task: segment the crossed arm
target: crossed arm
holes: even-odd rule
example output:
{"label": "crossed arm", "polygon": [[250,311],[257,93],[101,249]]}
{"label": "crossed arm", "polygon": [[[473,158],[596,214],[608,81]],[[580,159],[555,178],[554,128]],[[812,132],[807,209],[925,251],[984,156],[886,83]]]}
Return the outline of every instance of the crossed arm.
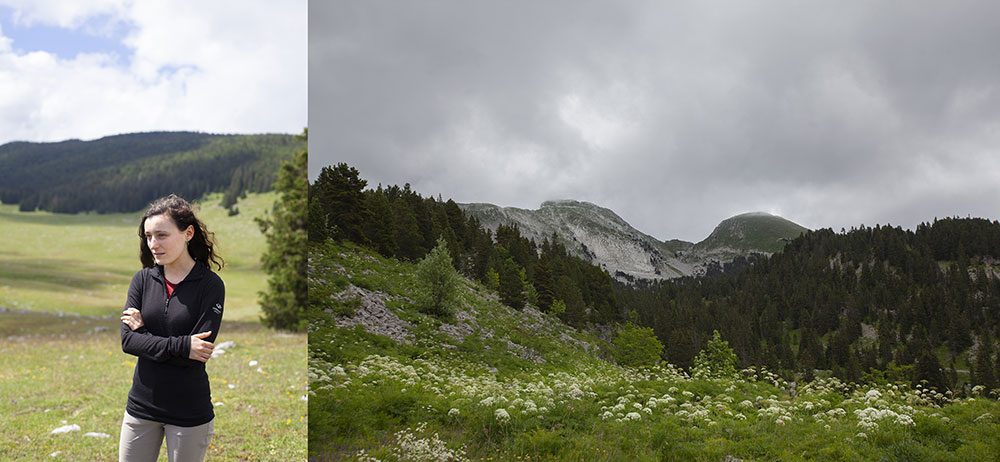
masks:
{"label": "crossed arm", "polygon": [[171,336],[167,337],[155,335],[148,330],[143,321],[141,311],[142,301],[143,280],[138,272],[131,281],[125,309],[122,316],[121,337],[123,351],[136,356],[183,367],[193,367],[207,362],[211,357],[221,321],[224,298],[224,286],[212,287],[202,297],[201,315],[194,325],[193,335]]}
{"label": "crossed arm", "polygon": [[[190,341],[188,359],[199,361],[205,363],[210,359],[214,349],[214,343],[204,340],[212,334],[212,331],[198,333],[190,336]],[[134,333],[153,336],[145,329],[140,310],[134,307],[130,307],[123,311],[121,318],[122,322],[126,326]],[[124,337],[131,333],[123,333],[123,349],[127,348]],[[168,336],[167,345],[170,345]],[[139,356],[139,354],[128,351]]]}

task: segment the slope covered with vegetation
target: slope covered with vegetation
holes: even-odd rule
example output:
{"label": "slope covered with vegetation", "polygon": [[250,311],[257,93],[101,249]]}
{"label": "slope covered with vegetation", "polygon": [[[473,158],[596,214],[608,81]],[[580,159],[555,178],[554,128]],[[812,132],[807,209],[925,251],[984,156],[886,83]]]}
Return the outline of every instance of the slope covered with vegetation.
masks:
{"label": "slope covered with vegetation", "polygon": [[[418,265],[385,257],[357,245],[328,241],[311,246],[310,259],[309,413],[310,417],[309,448],[311,460],[878,460],[985,460],[1000,452],[1000,406],[978,387],[966,399],[900,383],[857,385],[826,377],[796,385],[762,369],[750,368],[734,374],[710,360],[702,360],[689,373],[663,363],[644,368],[622,367],[614,362],[617,333],[576,329],[530,305],[519,311],[501,303],[495,291],[463,277],[449,307],[452,314],[440,317],[425,312],[427,290],[416,275]],[[729,350],[723,340],[705,349]]]}
{"label": "slope covered with vegetation", "polygon": [[781,251],[787,242],[810,230],[784,218],[760,212],[755,212],[735,216],[721,222],[706,239],[694,245],[695,250],[731,249],[758,252],[773,253]]}
{"label": "slope covered with vegetation", "polygon": [[836,233],[829,229],[810,232],[788,244],[782,252],[750,262],[742,260],[736,269],[709,277],[616,287],[616,298],[664,341],[669,361],[686,368],[715,328],[729,340],[743,365],[764,365],[790,379],[799,374],[809,380],[814,369],[831,370],[843,380],[860,381],[888,374],[915,384],[924,379],[940,390],[980,384],[990,389],[998,387],[996,370],[1000,367],[996,344],[1000,325],[1000,223],[983,219],[943,219],[921,225],[914,231],[888,226],[864,227]]}
{"label": "slope covered with vegetation", "polygon": [[370,188],[357,170],[345,164],[323,168],[309,191],[309,239],[315,243],[330,239],[350,241],[376,250],[381,256],[413,261],[423,258],[439,239],[445,240],[456,267],[461,273],[498,291],[503,302],[518,309],[531,302],[545,312],[550,312],[556,306],[562,309],[556,314],[566,322],[577,327],[589,322],[609,322],[621,319],[621,311],[614,297],[611,278],[606,271],[569,253],[554,235],[539,242],[523,236],[517,226],[499,225],[494,232],[484,228],[478,219],[462,211],[454,201],[423,197],[408,185]]}
{"label": "slope covered with vegetation", "polygon": [[157,198],[172,193],[194,200],[210,192],[224,192],[223,205],[230,208],[244,192],[263,192],[271,190],[279,164],[305,148],[305,142],[291,135],[215,135],[185,132],[152,132],[111,136],[91,141],[72,140],[55,143],[14,142],[0,146],[0,201],[7,204],[17,203],[22,211],[41,210],[62,213],[94,212],[103,213],[128,213],[141,209]]}
{"label": "slope covered with vegetation", "polygon": [[[407,186],[369,189],[354,169],[342,164],[326,168],[310,188],[310,367],[311,397],[310,455],[317,460],[461,460],[465,459],[640,460],[902,460],[986,458],[1000,450],[995,355],[1000,296],[998,223],[979,219],[942,219],[910,231],[886,227],[806,232],[771,257],[740,258],[701,277],[612,287],[609,274],[567,253],[554,236],[538,243],[521,235],[517,226],[498,226],[494,235],[450,201],[422,197]],[[457,275],[445,278],[435,268],[444,266]]]}

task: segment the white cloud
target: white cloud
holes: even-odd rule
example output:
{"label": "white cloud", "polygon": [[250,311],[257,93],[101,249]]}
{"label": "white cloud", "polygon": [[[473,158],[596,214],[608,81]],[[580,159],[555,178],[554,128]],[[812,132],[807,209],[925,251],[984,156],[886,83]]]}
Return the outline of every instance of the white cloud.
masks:
{"label": "white cloud", "polygon": [[13,17],[14,22],[20,25],[30,26],[40,24],[69,28],[77,28],[82,26],[87,20],[96,16],[110,16],[120,18],[126,17],[125,13],[128,8],[129,0],[89,0],[85,2],[70,0],[1,0],[0,4],[13,8],[14,12]]}
{"label": "white cloud", "polygon": [[187,130],[228,133],[299,132],[307,124],[307,1],[300,0],[292,2],[242,1],[185,2],[112,0],[91,2],[41,2],[2,1],[15,10],[14,22],[21,25],[44,24],[82,30],[94,26],[93,17],[103,18],[98,24],[122,23],[130,27],[123,44],[135,53],[125,65],[110,53],[88,53],[65,59],[44,51],[19,54],[0,29],[0,125],[1,143],[14,140],[53,141],[71,138],[91,139],[118,133],[157,130]]}

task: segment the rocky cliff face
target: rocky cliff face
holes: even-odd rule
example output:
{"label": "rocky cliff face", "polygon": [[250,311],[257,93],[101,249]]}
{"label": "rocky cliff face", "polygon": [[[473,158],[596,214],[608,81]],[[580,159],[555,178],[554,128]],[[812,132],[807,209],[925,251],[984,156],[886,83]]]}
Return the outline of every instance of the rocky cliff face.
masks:
{"label": "rocky cliff face", "polygon": [[696,244],[679,240],[661,241],[634,228],[611,210],[586,202],[564,200],[544,202],[537,211],[478,203],[459,205],[467,212],[478,218],[485,227],[495,231],[500,224],[510,225],[515,224],[520,228],[521,234],[538,242],[553,235],[572,253],[602,267],[619,280],[634,278],[651,279],[666,279],[701,274],[712,261],[727,262],[738,256],[759,253],[769,254],[781,249],[787,241],[797,236],[806,229],[782,218],[760,213],[746,214],[724,220],[708,239]]}

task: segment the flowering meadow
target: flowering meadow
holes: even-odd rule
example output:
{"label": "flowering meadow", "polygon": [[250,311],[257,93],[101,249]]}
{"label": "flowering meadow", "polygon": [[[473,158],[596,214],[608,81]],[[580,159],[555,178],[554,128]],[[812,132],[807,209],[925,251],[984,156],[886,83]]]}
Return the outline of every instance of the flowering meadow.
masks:
{"label": "flowering meadow", "polygon": [[[807,384],[791,383],[763,369],[749,368],[724,379],[688,373],[667,364],[642,369],[620,367],[612,362],[607,332],[575,330],[529,307],[519,312],[503,305],[484,288],[466,281],[456,302],[454,318],[444,320],[420,313],[414,306],[418,290],[410,264],[386,260],[355,247],[332,245],[311,250],[310,285],[323,284],[334,297],[313,306],[309,354],[309,451],[311,460],[405,461],[536,460],[995,460],[1000,451],[1000,406],[987,390],[975,389],[972,396],[961,397],[903,384],[876,385],[844,383],[825,374]],[[393,329],[379,330],[372,317]]]}

